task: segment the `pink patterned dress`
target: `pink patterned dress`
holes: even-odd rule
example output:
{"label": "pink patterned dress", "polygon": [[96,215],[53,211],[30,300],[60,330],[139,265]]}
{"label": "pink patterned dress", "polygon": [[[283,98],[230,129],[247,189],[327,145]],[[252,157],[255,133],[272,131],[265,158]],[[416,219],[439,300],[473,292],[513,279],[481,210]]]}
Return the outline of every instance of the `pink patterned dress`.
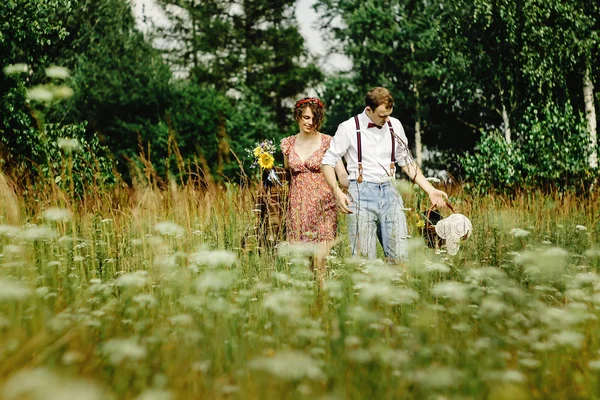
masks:
{"label": "pink patterned dress", "polygon": [[292,176],[289,194],[289,202],[286,223],[287,241],[292,242],[321,242],[335,240],[337,228],[337,209],[335,197],[327,184],[321,169],[321,162],[326,151],[329,147],[333,137],[321,134],[321,146],[303,162],[294,150],[296,136],[290,136],[281,140],[281,151],[287,156]]}

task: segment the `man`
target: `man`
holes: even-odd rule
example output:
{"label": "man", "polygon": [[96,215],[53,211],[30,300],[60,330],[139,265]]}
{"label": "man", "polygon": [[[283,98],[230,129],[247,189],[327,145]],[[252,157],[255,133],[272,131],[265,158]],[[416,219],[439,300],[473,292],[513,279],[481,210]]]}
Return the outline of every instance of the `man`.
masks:
{"label": "man", "polygon": [[[395,177],[395,164],[399,165],[405,173],[427,193],[432,203],[438,207],[444,207],[448,198],[446,193],[433,187],[424,176],[411,156],[404,130],[399,120],[390,116],[393,110],[394,99],[386,88],[377,87],[370,90],[365,97],[365,109],[361,114],[341,123],[322,161],[322,168],[326,181],[336,197],[337,205],[343,214],[348,214],[348,231],[353,255],[365,256],[371,259],[376,258],[376,239],[380,242],[387,258],[398,261],[406,260],[408,254],[406,243],[408,233],[402,198],[397,192],[393,184]],[[341,157],[345,158],[350,180],[347,196],[337,186],[334,167]]]}

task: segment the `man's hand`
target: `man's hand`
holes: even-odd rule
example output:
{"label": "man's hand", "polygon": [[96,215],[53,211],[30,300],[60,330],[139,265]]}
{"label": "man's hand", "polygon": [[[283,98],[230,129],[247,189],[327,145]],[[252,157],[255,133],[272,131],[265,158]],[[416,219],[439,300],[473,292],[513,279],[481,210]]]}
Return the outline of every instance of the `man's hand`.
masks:
{"label": "man's hand", "polygon": [[446,202],[448,201],[448,197],[446,193],[443,191],[435,188],[429,192],[429,197],[433,205],[434,205],[439,208],[442,208],[446,206]]}
{"label": "man's hand", "polygon": [[336,195],[336,199],[337,205],[339,209],[342,213],[347,214],[352,213],[352,212],[349,207],[349,206],[351,202],[350,198],[344,193],[342,191],[340,188],[337,188]]}

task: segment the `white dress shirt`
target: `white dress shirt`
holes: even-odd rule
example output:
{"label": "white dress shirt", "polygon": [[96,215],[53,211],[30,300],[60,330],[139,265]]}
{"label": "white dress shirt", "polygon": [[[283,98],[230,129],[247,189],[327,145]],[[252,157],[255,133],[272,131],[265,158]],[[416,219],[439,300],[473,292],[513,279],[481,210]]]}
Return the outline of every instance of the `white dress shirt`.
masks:
{"label": "white dress shirt", "polygon": [[[367,128],[370,119],[364,110],[358,117],[360,122],[362,155],[362,171],[363,181],[372,182],[384,182],[394,179],[390,174],[390,167],[392,151],[392,143],[390,129],[387,123],[380,129],[376,127]],[[358,179],[358,158],[356,126],[354,116],[340,124],[323,159],[322,164],[334,167],[341,158],[345,158],[349,179]],[[407,138],[401,123],[397,118],[389,117],[391,122],[394,132],[400,140],[395,140],[396,150],[395,158],[398,166],[404,166],[413,162],[408,146]]]}

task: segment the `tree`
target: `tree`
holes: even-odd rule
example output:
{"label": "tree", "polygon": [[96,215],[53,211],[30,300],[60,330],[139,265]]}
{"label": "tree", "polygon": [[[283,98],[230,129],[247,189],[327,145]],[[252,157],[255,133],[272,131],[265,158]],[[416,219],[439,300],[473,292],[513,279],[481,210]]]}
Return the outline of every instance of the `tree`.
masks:
{"label": "tree", "polygon": [[[68,38],[53,47],[54,61],[73,70],[71,84],[76,94],[52,115],[53,120],[67,122],[88,121],[88,132],[98,132],[103,142],[118,156],[133,157],[138,151],[138,139],[146,146],[152,141],[157,155],[166,156],[166,130],[161,123],[171,99],[169,83],[171,72],[158,53],[144,38],[142,33],[137,30],[129,2],[122,0],[72,0],[72,12],[64,11],[61,16],[65,27],[70,33]],[[164,136],[162,144],[158,136]]]}
{"label": "tree", "polygon": [[224,93],[233,89],[248,88],[256,93],[261,104],[274,112],[280,129],[286,129],[290,122],[289,101],[321,79],[321,74],[315,64],[310,61],[303,38],[299,32],[294,13],[295,0],[243,0],[239,2],[231,0],[159,0],[158,4],[162,6],[170,22],[170,27],[157,29],[157,34],[163,43],[168,43],[164,50],[173,65],[187,72],[190,82],[200,85],[209,85]]}
{"label": "tree", "polygon": [[[39,141],[39,116],[35,115],[25,96],[25,85],[32,86],[45,80],[44,68],[48,63],[48,54],[55,43],[64,39],[68,33],[61,21],[54,18],[60,9],[69,9],[69,5],[59,0],[9,0],[0,2],[0,14],[3,18],[0,28],[0,57],[5,74],[0,72],[0,168],[13,170],[21,168],[26,158],[32,159],[36,147],[31,145]],[[21,73],[12,74],[6,67],[15,64],[21,64],[15,68],[21,69]]]}
{"label": "tree", "polygon": [[[336,48],[343,48],[344,54],[352,60],[353,70],[346,77],[332,77],[325,82],[324,97],[330,108],[330,123],[337,124],[363,107],[362,99],[367,90],[374,86],[387,86],[395,97],[395,116],[400,118],[408,134],[414,133],[417,161],[422,162],[421,139],[432,147],[457,146],[458,141],[452,142],[452,132],[456,131],[455,123],[438,104],[437,95],[442,70],[435,60],[440,51],[439,30],[439,2],[430,2],[399,0],[380,1],[370,0],[319,0],[315,8],[322,14],[321,25],[325,32],[334,38]],[[467,139],[460,143],[469,143]],[[347,98],[350,93],[352,98]]]}

